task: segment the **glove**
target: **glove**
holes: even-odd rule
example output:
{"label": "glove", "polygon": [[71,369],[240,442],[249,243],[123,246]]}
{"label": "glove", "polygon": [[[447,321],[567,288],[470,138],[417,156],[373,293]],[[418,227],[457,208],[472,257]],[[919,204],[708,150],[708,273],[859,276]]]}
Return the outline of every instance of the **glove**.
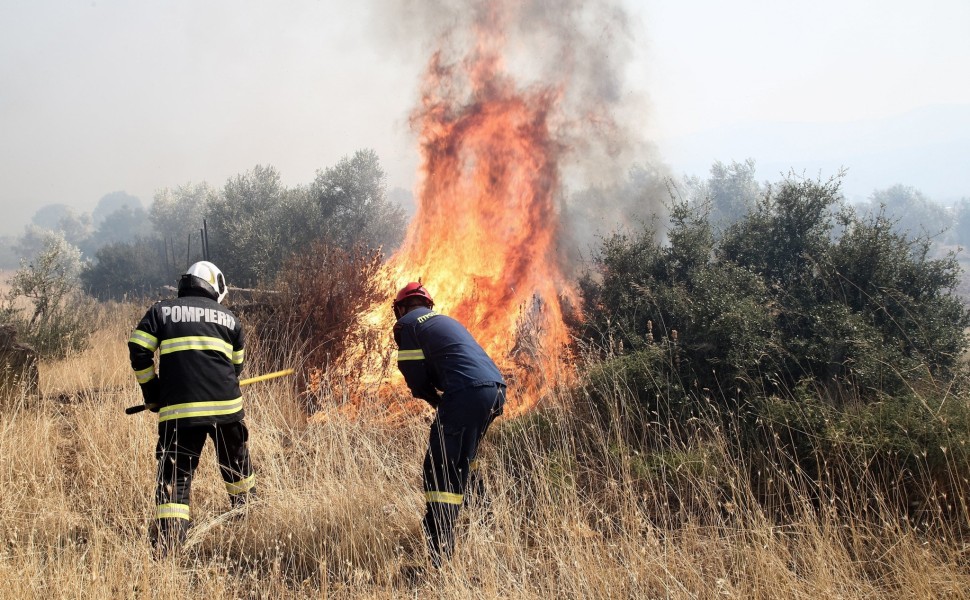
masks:
{"label": "glove", "polygon": [[158,412],[160,408],[160,382],[157,376],[145,384],[141,385],[141,389],[145,406],[150,411],[154,413]]}

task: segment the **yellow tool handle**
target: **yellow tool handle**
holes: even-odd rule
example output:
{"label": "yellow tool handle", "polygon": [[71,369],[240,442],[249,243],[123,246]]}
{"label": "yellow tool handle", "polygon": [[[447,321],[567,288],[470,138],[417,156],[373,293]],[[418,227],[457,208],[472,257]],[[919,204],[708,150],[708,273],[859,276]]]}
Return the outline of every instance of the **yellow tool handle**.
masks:
{"label": "yellow tool handle", "polygon": [[251,378],[244,379],[239,381],[239,385],[243,386],[262,381],[277,378],[295,373],[293,368],[269,373]]}
{"label": "yellow tool handle", "polygon": [[[294,373],[294,369],[286,369],[238,381],[240,386],[245,386],[257,382],[276,378],[292,374]],[[125,413],[129,415],[136,414],[146,410],[146,406],[143,404],[129,407],[125,409]]]}

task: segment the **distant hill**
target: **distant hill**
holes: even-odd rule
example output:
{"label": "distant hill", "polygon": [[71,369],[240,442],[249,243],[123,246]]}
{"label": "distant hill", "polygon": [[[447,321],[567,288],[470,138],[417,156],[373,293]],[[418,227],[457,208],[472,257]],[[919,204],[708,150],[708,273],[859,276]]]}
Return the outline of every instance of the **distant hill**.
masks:
{"label": "distant hill", "polygon": [[849,170],[842,189],[851,201],[865,200],[875,189],[883,189],[898,183],[915,187],[933,200],[947,205],[963,197],[970,198],[970,105],[942,105],[925,107],[889,118],[841,123],[752,122],[701,132],[673,140],[663,145],[664,157],[676,173],[705,176],[714,161],[729,162],[755,158],[759,180],[775,181],[791,169],[812,176],[830,176],[844,166]]}

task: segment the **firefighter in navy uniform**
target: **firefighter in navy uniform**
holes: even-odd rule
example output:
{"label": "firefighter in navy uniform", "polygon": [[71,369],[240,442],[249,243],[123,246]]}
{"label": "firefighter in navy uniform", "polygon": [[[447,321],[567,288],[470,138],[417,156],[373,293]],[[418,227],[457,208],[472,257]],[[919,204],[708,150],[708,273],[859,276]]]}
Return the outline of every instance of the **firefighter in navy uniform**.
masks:
{"label": "firefighter in navy uniform", "polygon": [[[192,479],[207,437],[213,438],[219,466],[233,508],[240,506],[255,492],[255,481],[247,443],[248,438],[238,377],[244,365],[244,338],[241,326],[235,315],[220,304],[226,296],[227,288],[223,274],[213,263],[203,261],[193,264],[179,280],[177,298],[155,302],[137,325],[128,342],[131,364],[141,389],[146,407],[158,415],[156,519],[152,542],[161,556],[183,543],[190,520],[190,491]],[[159,358],[157,374],[154,358],[157,349]]]}
{"label": "firefighter in navy uniform", "polygon": [[421,283],[409,283],[396,296],[393,307],[397,320],[393,333],[398,347],[398,365],[413,395],[426,401],[437,410],[431,426],[429,443],[423,466],[423,481],[427,511],[423,523],[431,559],[436,566],[451,555],[454,547],[454,528],[459,510],[466,498],[466,492],[479,444],[492,421],[502,413],[506,397],[506,384],[496,365],[462,324],[451,318],[433,311],[433,299]]}

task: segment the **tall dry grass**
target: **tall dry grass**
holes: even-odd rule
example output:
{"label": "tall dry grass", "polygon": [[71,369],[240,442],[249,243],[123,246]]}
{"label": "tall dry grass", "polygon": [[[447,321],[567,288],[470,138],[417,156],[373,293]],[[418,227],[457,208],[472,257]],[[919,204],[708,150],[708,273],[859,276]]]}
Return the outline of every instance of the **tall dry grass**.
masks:
{"label": "tall dry grass", "polygon": [[[152,558],[146,530],[153,514],[155,421],[152,415],[125,416],[122,409],[141,400],[128,366],[125,339],[144,307],[117,306],[106,315],[90,350],[61,362],[41,364],[42,399],[19,398],[8,402],[0,411],[0,594],[5,598],[420,598],[959,598],[970,597],[970,549],[943,519],[923,529],[897,516],[862,480],[851,499],[823,489],[802,490],[805,481],[781,469],[774,476],[777,489],[793,501],[783,518],[766,510],[749,482],[748,467],[733,449],[739,443],[723,430],[699,421],[681,442],[661,442],[649,457],[629,444],[625,395],[617,390],[605,411],[583,406],[583,394],[564,395],[557,404],[515,420],[499,420],[482,450],[488,491],[465,510],[456,555],[440,572],[425,571],[420,468],[427,432],[427,413],[389,421],[377,405],[351,419],[336,411],[320,422],[308,422],[292,381],[272,381],[244,392],[260,499],[242,512],[231,514],[209,444],[193,486],[193,527],[184,553],[158,561]],[[662,439],[664,424],[652,424],[658,431],[633,432]],[[250,374],[257,374],[262,357],[254,356]],[[844,510],[853,505],[866,506],[865,514]]]}

